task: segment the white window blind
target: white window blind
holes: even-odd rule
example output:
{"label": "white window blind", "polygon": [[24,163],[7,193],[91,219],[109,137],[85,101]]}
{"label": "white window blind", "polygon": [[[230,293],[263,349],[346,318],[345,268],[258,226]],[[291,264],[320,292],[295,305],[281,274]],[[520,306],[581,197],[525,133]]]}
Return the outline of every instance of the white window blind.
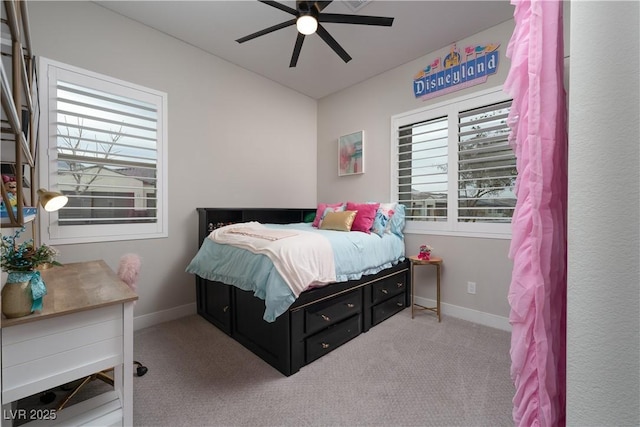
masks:
{"label": "white window blind", "polygon": [[511,101],[504,102],[469,110],[459,113],[458,122],[458,222],[477,222],[510,223],[516,201],[514,189],[517,174],[515,156],[508,142],[509,129],[507,122]]}
{"label": "white window blind", "polygon": [[48,218],[47,229],[50,241],[59,243],[101,240],[118,240],[166,236],[166,121],[165,116],[166,94],[79,69],[46,60],[41,69],[47,69],[48,114],[47,118],[48,168],[49,188],[55,188],[69,197],[69,203],[59,211]]}
{"label": "white window blind", "polygon": [[407,220],[426,221],[447,221],[447,202],[449,186],[448,179],[448,121],[446,116],[401,126],[398,132],[398,199],[406,208],[406,216]]}
{"label": "white window blind", "polygon": [[514,188],[517,175],[515,156],[508,142],[509,129],[507,119],[511,102],[500,89],[493,89],[392,117],[392,187],[395,192],[391,197],[406,206],[407,232],[424,232],[442,234],[485,236],[490,237],[509,237],[511,219],[516,202]]}

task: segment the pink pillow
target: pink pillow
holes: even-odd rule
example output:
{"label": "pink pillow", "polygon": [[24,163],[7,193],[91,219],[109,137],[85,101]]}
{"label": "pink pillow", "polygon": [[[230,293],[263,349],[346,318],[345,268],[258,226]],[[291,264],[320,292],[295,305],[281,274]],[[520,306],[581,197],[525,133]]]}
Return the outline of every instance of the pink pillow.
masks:
{"label": "pink pillow", "polygon": [[331,204],[319,203],[317,207],[316,215],[312,224],[312,227],[318,227],[324,215],[326,208],[331,208],[335,210],[344,210],[344,204],[342,203]]}
{"label": "pink pillow", "polygon": [[351,231],[361,231],[369,234],[374,222],[376,213],[379,207],[379,203],[359,203],[347,202],[346,210],[356,210],[357,212],[356,217],[351,227]]}

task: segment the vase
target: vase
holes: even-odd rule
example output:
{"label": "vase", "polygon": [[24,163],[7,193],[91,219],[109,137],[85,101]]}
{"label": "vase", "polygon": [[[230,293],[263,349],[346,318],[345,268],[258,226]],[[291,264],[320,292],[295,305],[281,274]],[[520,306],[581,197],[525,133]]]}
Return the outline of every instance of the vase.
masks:
{"label": "vase", "polygon": [[3,288],[1,293],[2,303],[2,313],[8,318],[16,318],[25,316],[31,314],[33,301],[31,289],[29,281],[6,283]]}

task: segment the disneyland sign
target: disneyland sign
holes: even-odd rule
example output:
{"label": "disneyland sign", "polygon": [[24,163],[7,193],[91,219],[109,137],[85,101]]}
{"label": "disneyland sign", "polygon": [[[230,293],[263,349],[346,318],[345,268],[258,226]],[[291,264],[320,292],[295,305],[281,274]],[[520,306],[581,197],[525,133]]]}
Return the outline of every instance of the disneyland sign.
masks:
{"label": "disneyland sign", "polygon": [[439,56],[424,69],[414,76],[413,89],[415,97],[424,100],[449,93],[486,82],[489,75],[495,74],[497,70],[499,61],[499,44],[491,44],[465,47],[464,52],[464,59],[454,43],[443,61]]}

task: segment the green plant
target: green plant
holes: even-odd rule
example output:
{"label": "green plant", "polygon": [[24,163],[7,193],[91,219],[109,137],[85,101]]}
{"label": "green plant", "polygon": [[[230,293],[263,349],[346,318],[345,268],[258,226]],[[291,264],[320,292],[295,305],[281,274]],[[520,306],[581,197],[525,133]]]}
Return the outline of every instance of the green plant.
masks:
{"label": "green plant", "polygon": [[2,236],[1,247],[1,255],[0,257],[2,270],[9,272],[21,272],[32,271],[37,267],[44,264],[51,264],[60,266],[63,265],[54,259],[59,255],[58,250],[53,247],[44,244],[34,249],[34,243],[32,238],[19,244],[16,241],[21,233],[25,231],[25,226],[15,231],[14,235],[6,236]]}

